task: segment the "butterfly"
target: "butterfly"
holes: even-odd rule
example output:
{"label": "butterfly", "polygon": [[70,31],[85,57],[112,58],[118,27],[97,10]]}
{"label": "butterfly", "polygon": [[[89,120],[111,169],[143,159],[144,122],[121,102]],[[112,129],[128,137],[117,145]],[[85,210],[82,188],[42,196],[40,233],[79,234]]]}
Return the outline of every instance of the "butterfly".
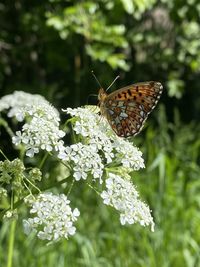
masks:
{"label": "butterfly", "polygon": [[147,118],[150,113],[154,108],[159,100],[163,90],[163,86],[160,82],[152,81],[142,82],[130,85],[117,90],[109,94],[102,88],[100,88],[98,96],[100,110],[102,115],[107,119],[114,132],[121,137],[128,137],[137,135],[142,129]]}

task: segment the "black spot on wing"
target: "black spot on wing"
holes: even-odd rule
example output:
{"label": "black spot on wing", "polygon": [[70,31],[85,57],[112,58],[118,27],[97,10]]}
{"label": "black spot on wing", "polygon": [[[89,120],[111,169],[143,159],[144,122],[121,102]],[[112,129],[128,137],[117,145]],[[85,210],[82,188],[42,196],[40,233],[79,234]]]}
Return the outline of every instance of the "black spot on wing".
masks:
{"label": "black spot on wing", "polygon": [[129,88],[127,91],[127,92],[129,96],[132,96],[132,94]]}

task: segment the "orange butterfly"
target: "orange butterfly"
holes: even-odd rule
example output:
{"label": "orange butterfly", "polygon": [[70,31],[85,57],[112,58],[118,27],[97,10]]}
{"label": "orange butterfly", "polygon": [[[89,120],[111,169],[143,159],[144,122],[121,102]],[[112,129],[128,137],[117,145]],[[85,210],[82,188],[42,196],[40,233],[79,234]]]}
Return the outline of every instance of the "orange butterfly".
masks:
{"label": "orange butterfly", "polygon": [[140,132],[149,114],[153,110],[161,96],[163,88],[162,84],[160,82],[153,81],[143,82],[130,85],[131,86],[124,87],[108,95],[102,87],[99,91],[98,97],[101,114],[106,117],[109,123],[113,130],[118,136],[123,137],[127,137],[134,136]]}

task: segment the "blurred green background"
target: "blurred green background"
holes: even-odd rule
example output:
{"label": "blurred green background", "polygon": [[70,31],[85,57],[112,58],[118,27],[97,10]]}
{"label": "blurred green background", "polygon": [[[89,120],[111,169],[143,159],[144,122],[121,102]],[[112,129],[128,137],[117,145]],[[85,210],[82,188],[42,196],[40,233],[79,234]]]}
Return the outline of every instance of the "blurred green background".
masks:
{"label": "blurred green background", "polygon": [[[134,139],[135,144],[143,151],[147,169],[133,173],[133,181],[139,191],[141,196],[151,207],[156,224],[155,232],[137,225],[126,227],[120,225],[118,215],[110,208],[104,206],[99,198],[82,185],[77,185],[71,198],[73,205],[79,207],[81,215],[77,225],[77,234],[68,241],[51,246],[46,246],[32,236],[24,236],[20,220],[18,221],[15,241],[14,266],[50,266],[133,267],[158,267],[179,266],[200,267],[200,97],[200,0],[176,0],[172,1],[162,0],[117,0],[81,1],[47,0],[11,1],[0,2],[0,97],[18,90],[44,95],[57,109],[97,103],[97,97],[87,98],[91,94],[98,94],[98,86],[91,74],[93,69],[105,89],[116,76],[121,76],[110,91],[135,82],[151,80],[161,81],[165,89],[158,106],[150,116],[142,133]],[[10,224],[6,223],[0,226],[0,265],[5,267]],[[1,137],[1,145],[9,143]],[[12,153],[7,157],[12,158]]]}

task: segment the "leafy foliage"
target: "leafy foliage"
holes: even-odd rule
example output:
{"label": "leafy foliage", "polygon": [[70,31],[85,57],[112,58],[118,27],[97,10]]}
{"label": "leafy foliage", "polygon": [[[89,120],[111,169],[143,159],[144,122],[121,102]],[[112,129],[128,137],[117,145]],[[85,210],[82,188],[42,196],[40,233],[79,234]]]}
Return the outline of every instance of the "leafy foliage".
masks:
{"label": "leafy foliage", "polygon": [[[198,0],[176,1],[169,2],[165,0],[159,1],[118,0],[88,1],[71,1],[45,0],[42,4],[33,2],[27,4],[18,2],[14,5],[7,5],[1,4],[0,17],[2,28],[0,35],[1,43],[0,55],[2,59],[0,65],[1,72],[0,85],[4,94],[13,90],[26,90],[32,92],[36,91],[47,96],[51,102],[53,98],[61,106],[85,104],[88,93],[93,92],[96,85],[92,83],[90,72],[93,68],[105,85],[109,84],[115,75],[121,73],[124,82],[118,81],[118,86],[137,81],[152,80],[160,80],[164,85],[169,96],[182,99],[182,103],[187,104],[191,110],[191,115],[198,118],[200,102],[198,76],[200,68],[200,53],[198,37],[200,32],[199,17],[200,6]],[[183,118],[189,120],[185,110],[180,103],[180,108]],[[193,99],[197,104],[193,105]]]}
{"label": "leafy foliage", "polygon": [[[200,5],[198,0],[176,0],[172,1],[162,0],[130,0],[74,1],[54,0],[34,1],[18,1],[0,4],[0,22],[1,26],[0,37],[0,94],[5,95],[16,90],[20,90],[42,94],[58,107],[77,106],[85,103],[89,94],[97,92],[97,87],[90,74],[93,69],[103,84],[108,85],[118,73],[122,78],[117,83],[117,88],[137,81],[158,80],[164,84],[165,94],[162,98],[163,106],[156,110],[148,126],[141,135],[134,140],[144,151],[148,167],[141,172],[132,174],[133,181],[138,185],[140,191],[152,208],[156,224],[155,233],[137,227],[121,228],[113,211],[104,206],[84,188],[80,185],[73,197],[82,207],[80,220],[77,227],[79,231],[71,241],[47,247],[30,235],[25,239],[18,222],[15,240],[15,249],[14,260],[15,266],[73,266],[130,266],[153,267],[159,266],[194,267],[200,265],[199,251],[200,235],[199,221],[200,159],[200,140],[199,136],[200,98],[199,82],[200,64],[200,26],[199,21]],[[53,160],[49,167],[50,172],[44,169],[47,179],[44,189],[53,184],[52,177],[59,176],[65,177],[67,170],[56,167]],[[3,252],[8,250],[10,223],[1,224],[0,242]],[[9,141],[5,139],[5,132],[1,126],[1,146],[9,152]],[[0,261],[3,267],[7,262],[7,253],[0,253]],[[17,178],[25,172],[19,172]],[[27,163],[34,165],[34,161]],[[27,171],[26,175],[33,175]]]}

